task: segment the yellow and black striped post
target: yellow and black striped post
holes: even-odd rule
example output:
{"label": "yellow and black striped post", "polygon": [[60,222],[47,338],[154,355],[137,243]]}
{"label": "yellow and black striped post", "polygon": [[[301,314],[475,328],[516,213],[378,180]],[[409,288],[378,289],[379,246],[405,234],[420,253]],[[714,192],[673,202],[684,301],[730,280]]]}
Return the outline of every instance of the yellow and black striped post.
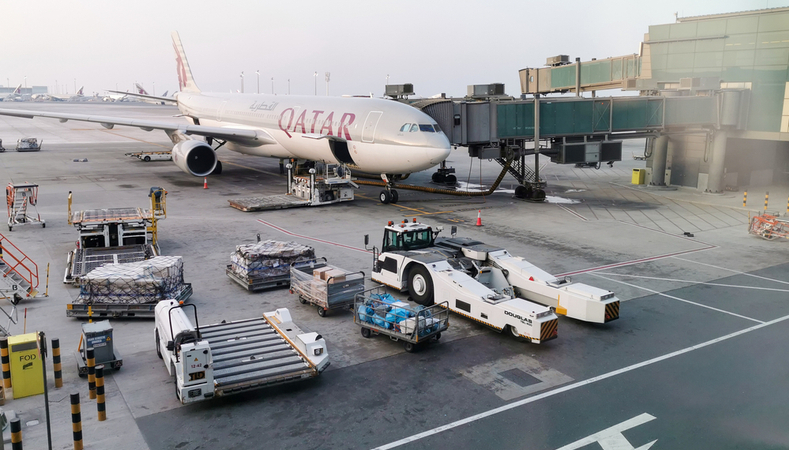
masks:
{"label": "yellow and black striped post", "polygon": [[56,338],[51,340],[53,360],[53,364],[55,383],[55,388],[62,388],[62,376],[60,350],[59,343],[59,339]]}
{"label": "yellow and black striped post", "polygon": [[95,369],[96,373],[96,387],[97,399],[98,421],[105,421],[106,419],[105,398],[103,373],[104,375],[104,365],[97,365]]}
{"label": "yellow and black striped post", "polygon": [[769,192],[766,192],[764,206],[764,212],[766,212],[767,211],[769,195]]}
{"label": "yellow and black striped post", "polygon": [[23,450],[21,424],[19,417],[10,420],[11,438],[12,450]]}
{"label": "yellow and black striped post", "polygon": [[83,450],[83,442],[81,420],[80,402],[79,393],[72,393],[70,396],[71,408],[72,422],[73,434],[74,450]]}
{"label": "yellow and black striped post", "polygon": [[0,359],[2,363],[3,387],[7,389],[13,387],[11,386],[10,365],[10,360],[8,346],[8,342],[7,337],[2,337],[4,338],[0,338]]}
{"label": "yellow and black striped post", "polygon": [[94,348],[91,347],[86,349],[87,357],[88,380],[89,390],[89,399],[96,399],[95,372],[95,357]]}
{"label": "yellow and black striped post", "polygon": [[746,207],[747,199],[747,190],[744,191],[743,202],[743,207]]}

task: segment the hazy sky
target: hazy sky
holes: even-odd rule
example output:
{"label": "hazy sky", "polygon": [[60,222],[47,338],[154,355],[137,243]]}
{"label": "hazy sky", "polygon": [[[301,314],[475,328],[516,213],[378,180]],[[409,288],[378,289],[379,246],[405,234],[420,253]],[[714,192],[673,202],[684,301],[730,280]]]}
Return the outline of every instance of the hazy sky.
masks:
{"label": "hazy sky", "polygon": [[504,83],[508,94],[519,95],[518,70],[525,67],[541,67],[549,56],[565,54],[585,60],[635,53],[649,25],[674,23],[674,14],[689,16],[787,6],[787,0],[608,0],[600,1],[578,0],[540,1],[510,0],[410,0],[383,2],[368,0],[306,1],[274,0],[251,2],[205,0],[177,1],[14,0],[2,2],[3,19],[0,34],[0,85],[44,85],[73,94],[76,86],[84,85],[86,94],[111,89],[130,90],[135,80],[158,95],[178,88],[170,31],[179,30],[197,84],[205,92],[239,90],[243,70],[246,92],[256,92],[256,70],[260,71],[260,92],[271,93],[273,76],[275,94],[286,94],[289,82],[291,94],[314,94],[316,78],[319,96],[325,94],[324,72],[331,72],[330,95],[373,93],[380,97],[388,74],[390,83],[413,83],[418,96],[429,96],[442,92],[456,96],[465,95],[467,84]]}

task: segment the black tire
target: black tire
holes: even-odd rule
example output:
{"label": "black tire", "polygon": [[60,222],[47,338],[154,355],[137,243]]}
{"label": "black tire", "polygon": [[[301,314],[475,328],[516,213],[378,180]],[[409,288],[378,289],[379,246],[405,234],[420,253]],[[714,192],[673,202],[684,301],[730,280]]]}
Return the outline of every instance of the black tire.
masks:
{"label": "black tire", "polygon": [[430,306],[434,304],[434,296],[432,279],[427,269],[421,265],[415,265],[409,273],[408,280],[408,288],[411,298],[417,303],[424,306]]}
{"label": "black tire", "polygon": [[318,315],[321,317],[326,317],[327,313],[327,312],[323,307],[319,306],[317,308]]}
{"label": "black tire", "polygon": [[384,190],[380,192],[379,198],[382,204],[388,204],[390,203],[392,198],[390,192],[386,190]]}
{"label": "black tire", "polygon": [[174,380],[174,388],[176,397],[179,401],[181,400],[179,394],[177,382],[177,377],[174,364],[171,364],[172,371]]}
{"label": "black tire", "polygon": [[434,337],[436,341],[440,340],[441,336],[441,332],[437,333]]}
{"label": "black tire", "polygon": [[457,179],[455,175],[447,175],[445,178],[444,183],[448,185],[456,185],[457,181]]}
{"label": "black tire", "polygon": [[157,329],[156,328],[155,333],[156,351],[157,355],[160,359],[164,359],[161,353],[160,341],[160,337]]}
{"label": "black tire", "polygon": [[397,190],[391,190],[390,193],[391,197],[391,201],[390,202],[394,204],[398,202],[399,196],[399,195]]}
{"label": "black tire", "polygon": [[432,175],[432,181],[436,183],[443,183],[444,181],[444,175],[439,172],[434,172]]}
{"label": "black tire", "polygon": [[509,329],[512,336],[517,339],[521,339],[521,337],[516,328],[512,326],[508,326]]}
{"label": "black tire", "polygon": [[515,196],[522,199],[527,198],[527,193],[528,191],[526,187],[522,185],[520,185],[515,188]]}
{"label": "black tire", "polygon": [[146,156],[142,159],[146,162],[150,162],[151,160],[150,156]]}
{"label": "black tire", "polygon": [[302,304],[306,304],[307,302],[307,300],[303,297],[300,295],[299,296],[299,302]]}
{"label": "black tire", "polygon": [[42,223],[42,228],[46,228],[46,223]]}
{"label": "black tire", "polygon": [[415,352],[417,350],[417,346],[411,342],[405,341],[403,343],[404,348],[406,352],[411,353]]}
{"label": "black tire", "polygon": [[540,201],[544,201],[546,198],[546,193],[542,189],[538,189],[534,191],[532,196],[533,200]]}
{"label": "black tire", "polygon": [[361,330],[361,334],[363,337],[364,338],[370,338],[372,333],[371,334],[371,329],[364,327],[362,327]]}
{"label": "black tire", "polygon": [[212,172],[211,174],[214,175],[220,175],[222,172],[222,165],[221,161],[218,160],[215,168]]}

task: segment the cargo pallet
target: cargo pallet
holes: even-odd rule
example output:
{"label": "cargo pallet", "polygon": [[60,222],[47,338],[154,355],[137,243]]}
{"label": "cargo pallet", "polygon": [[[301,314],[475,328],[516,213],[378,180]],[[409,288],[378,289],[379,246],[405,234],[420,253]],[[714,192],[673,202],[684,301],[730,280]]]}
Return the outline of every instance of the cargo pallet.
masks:
{"label": "cargo pallet", "polygon": [[[232,269],[232,264],[226,265],[226,272],[227,276],[249,291],[254,292],[267,289],[278,288],[285,288],[290,287],[290,272],[284,275],[268,277],[253,275],[242,276],[236,273]],[[310,264],[315,264],[315,259],[293,263],[300,267],[306,266]]]}
{"label": "cargo pallet", "polygon": [[[155,318],[155,307],[158,302],[153,303],[137,304],[118,304],[104,303],[82,304],[67,304],[66,317],[86,318]],[[190,298],[193,292],[191,283],[184,283],[181,292],[173,299],[179,302],[185,302]]]}

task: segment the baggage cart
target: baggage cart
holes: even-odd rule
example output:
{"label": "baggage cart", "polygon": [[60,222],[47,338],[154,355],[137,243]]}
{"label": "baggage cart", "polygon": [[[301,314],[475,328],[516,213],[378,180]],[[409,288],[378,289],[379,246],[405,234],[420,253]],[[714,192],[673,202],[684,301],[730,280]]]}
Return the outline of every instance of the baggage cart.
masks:
{"label": "baggage cart", "polygon": [[384,334],[394,341],[402,341],[404,348],[407,352],[413,352],[429,342],[439,340],[442,332],[449,328],[449,317],[448,302],[446,301],[427,307],[420,306],[413,308],[406,301],[399,301],[387,294],[384,286],[379,286],[356,294],[354,302],[354,322],[361,327],[361,333],[364,338],[369,338],[376,334]]}
{"label": "baggage cart", "polygon": [[319,317],[325,317],[328,310],[343,309],[350,309],[354,302],[355,295],[365,290],[365,274],[361,271],[352,273],[328,264],[326,258],[320,258],[308,265],[292,263],[290,270],[290,293],[298,295],[300,303],[316,306]]}

